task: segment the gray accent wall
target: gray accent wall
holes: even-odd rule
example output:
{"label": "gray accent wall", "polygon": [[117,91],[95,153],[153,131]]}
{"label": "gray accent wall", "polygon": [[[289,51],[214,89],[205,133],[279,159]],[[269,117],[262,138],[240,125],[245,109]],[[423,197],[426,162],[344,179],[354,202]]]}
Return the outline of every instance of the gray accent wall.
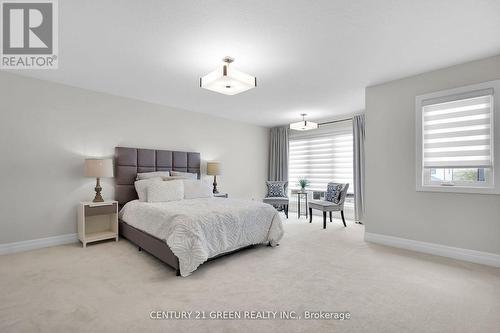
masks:
{"label": "gray accent wall", "polygon": [[[415,96],[419,95],[493,80],[500,79],[500,55],[485,59],[442,69],[366,88],[366,205],[365,218],[366,232],[391,236],[461,248],[500,254],[500,195],[417,192],[415,184]],[[500,167],[500,155],[497,159],[497,167]]]}
{"label": "gray accent wall", "polygon": [[[269,129],[206,115],[48,82],[3,72],[0,75],[0,209],[0,244],[76,233],[76,208],[79,201],[93,199],[95,179],[83,178],[84,157],[113,157],[116,146],[200,152],[202,161],[202,175],[206,173],[206,160],[217,160],[222,163],[224,174],[217,177],[219,191],[228,192],[230,197],[261,200],[265,193],[265,182],[267,178],[268,160]],[[114,197],[113,179],[103,179],[101,183],[105,200]],[[211,183],[213,178],[206,175],[201,177]]]}

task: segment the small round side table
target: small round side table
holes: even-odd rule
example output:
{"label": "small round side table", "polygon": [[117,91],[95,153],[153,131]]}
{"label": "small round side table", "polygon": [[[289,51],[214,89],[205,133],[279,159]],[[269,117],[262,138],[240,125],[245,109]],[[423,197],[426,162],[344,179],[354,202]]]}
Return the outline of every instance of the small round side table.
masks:
{"label": "small round side table", "polygon": [[297,211],[298,217],[300,220],[301,212],[301,198],[304,197],[305,199],[305,216],[307,220],[308,214],[308,192],[306,191],[298,191],[296,192],[297,198],[297,204],[298,208]]}

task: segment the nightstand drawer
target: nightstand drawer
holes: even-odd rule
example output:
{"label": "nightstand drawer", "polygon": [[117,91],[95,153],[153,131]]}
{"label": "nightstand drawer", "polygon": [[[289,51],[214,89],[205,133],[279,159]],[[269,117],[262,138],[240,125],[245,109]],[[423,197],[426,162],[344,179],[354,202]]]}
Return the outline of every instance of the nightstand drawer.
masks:
{"label": "nightstand drawer", "polygon": [[94,206],[85,205],[84,210],[85,217],[86,216],[105,215],[109,214],[113,214],[117,213],[117,203],[113,203],[112,205]]}

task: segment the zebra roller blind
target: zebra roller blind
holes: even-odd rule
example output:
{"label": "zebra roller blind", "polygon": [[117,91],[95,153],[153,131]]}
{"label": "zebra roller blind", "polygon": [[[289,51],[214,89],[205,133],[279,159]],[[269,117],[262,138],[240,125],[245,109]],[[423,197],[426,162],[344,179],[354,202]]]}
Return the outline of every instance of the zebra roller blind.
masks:
{"label": "zebra roller blind", "polygon": [[456,99],[451,101],[439,102],[434,100],[424,101],[422,110],[423,124],[423,168],[492,168],[493,116],[493,89],[478,92],[475,97],[470,98]]}
{"label": "zebra roller blind", "polygon": [[331,182],[346,183],[350,183],[349,193],[352,193],[353,185],[353,136],[350,121],[346,126],[340,129],[331,129],[321,132],[318,130],[307,134],[291,135],[289,143],[289,187],[292,189],[298,189],[297,181],[301,178],[309,179],[310,183],[308,190],[317,191],[326,191],[327,183]]}

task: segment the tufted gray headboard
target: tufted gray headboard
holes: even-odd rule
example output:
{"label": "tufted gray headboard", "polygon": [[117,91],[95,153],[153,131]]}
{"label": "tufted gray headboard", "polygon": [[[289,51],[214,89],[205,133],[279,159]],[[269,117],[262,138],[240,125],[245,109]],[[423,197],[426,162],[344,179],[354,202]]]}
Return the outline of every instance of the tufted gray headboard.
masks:
{"label": "tufted gray headboard", "polygon": [[142,172],[165,171],[180,171],[184,172],[197,173],[200,179],[200,153],[148,149],[119,147],[115,147],[115,199],[122,205],[132,200],[137,199],[137,194],[134,185],[137,173]]}

